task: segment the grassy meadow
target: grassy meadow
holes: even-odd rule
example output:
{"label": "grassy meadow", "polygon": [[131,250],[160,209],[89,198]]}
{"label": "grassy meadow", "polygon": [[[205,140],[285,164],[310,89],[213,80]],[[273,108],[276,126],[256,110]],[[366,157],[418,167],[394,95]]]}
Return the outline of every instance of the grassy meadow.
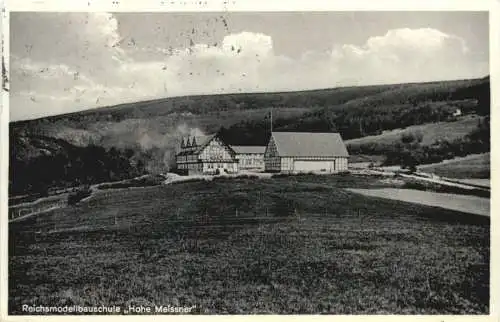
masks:
{"label": "grassy meadow", "polygon": [[348,146],[352,146],[371,143],[375,143],[383,145],[392,145],[400,141],[402,134],[422,134],[422,145],[430,145],[438,140],[446,140],[450,141],[463,137],[472,131],[477,126],[479,117],[475,116],[466,116],[456,121],[450,122],[445,122],[431,123],[420,125],[416,125],[410,126],[404,129],[397,129],[385,132],[379,135],[369,136],[345,141]]}
{"label": "grassy meadow", "polygon": [[466,179],[475,178],[490,178],[490,153],[483,153],[485,154],[472,155],[461,158],[457,158],[452,160],[447,160],[438,164],[424,165],[418,167],[423,171],[433,173],[437,175],[452,178],[462,178]]}
{"label": "grassy meadow", "polygon": [[342,188],[390,187],[390,182],[374,178],[350,176],[303,176],[279,176],[271,179],[216,179],[211,182],[187,182],[173,185],[97,191],[93,196],[76,205],[56,210],[9,224],[9,313],[21,314],[21,304],[70,305],[155,305],[196,306],[194,313],[290,313],[371,314],[383,313],[420,314],[487,314],[489,310],[489,218],[391,200],[387,200],[350,193]]}

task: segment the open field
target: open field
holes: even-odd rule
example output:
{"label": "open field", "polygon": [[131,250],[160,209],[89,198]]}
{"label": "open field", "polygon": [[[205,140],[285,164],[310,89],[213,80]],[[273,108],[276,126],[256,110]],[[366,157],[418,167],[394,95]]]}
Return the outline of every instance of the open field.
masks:
{"label": "open field", "polygon": [[417,167],[422,171],[450,178],[469,179],[475,178],[476,179],[485,179],[490,178],[490,153],[486,153],[482,154],[470,155],[465,157],[452,159],[453,160],[446,160],[440,163],[427,165],[422,165]]}
{"label": "open field", "polygon": [[454,139],[461,138],[468,134],[477,127],[479,117],[465,116],[458,120],[451,122],[430,123],[421,125],[410,126],[404,129],[398,129],[384,132],[383,134],[372,136],[367,136],[360,138],[344,141],[348,146],[365,144],[370,143],[375,143],[385,145],[390,145],[400,141],[402,135],[412,133],[420,133],[423,135],[422,140],[422,145],[430,145],[439,139],[450,141]]}
{"label": "open field", "polygon": [[75,206],[58,209],[9,225],[9,312],[19,315],[22,304],[83,305],[163,305],[196,306],[194,313],[387,313],[440,314],[457,313],[486,314],[489,310],[489,218],[392,200],[369,197],[349,192],[343,188],[382,188],[391,186],[375,178],[348,176],[310,176],[306,175],[263,179],[217,179],[210,182],[193,182],[162,186],[98,191],[90,198]]}

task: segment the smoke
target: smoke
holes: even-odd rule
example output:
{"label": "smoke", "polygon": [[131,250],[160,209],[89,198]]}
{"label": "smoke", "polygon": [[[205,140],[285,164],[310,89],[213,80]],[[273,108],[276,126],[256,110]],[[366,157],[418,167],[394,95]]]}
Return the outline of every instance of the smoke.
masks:
{"label": "smoke", "polygon": [[79,129],[67,126],[59,127],[55,130],[48,130],[45,135],[65,140],[77,146],[86,146],[90,144],[94,144],[102,146],[107,149],[114,147],[118,149],[130,149],[134,151],[133,159],[143,161],[148,171],[155,173],[168,171],[176,164],[175,156],[180,147],[181,139],[188,136],[202,136],[207,134],[200,127],[195,124],[190,124],[184,120],[178,120],[170,119],[127,119],[119,122],[107,121],[96,122],[91,124],[85,129]]}
{"label": "smoke", "polygon": [[191,136],[201,136],[205,135],[204,131],[197,127],[190,126],[185,122],[166,130],[161,131],[158,129],[150,127],[145,128],[143,127],[137,129],[138,136],[135,142],[150,158],[146,163],[147,167],[150,172],[167,172],[176,164],[175,156],[179,149],[182,137]]}
{"label": "smoke", "polygon": [[175,154],[170,150],[166,150],[163,156],[163,164],[165,168],[166,173],[167,172],[169,171],[171,167],[175,165]]}
{"label": "smoke", "polygon": [[206,134],[198,127],[192,127],[184,123],[166,130],[162,130],[149,127],[141,127],[136,130],[137,136],[136,143],[145,151],[150,150],[154,148],[175,150],[180,144],[181,138],[189,136],[202,136]]}
{"label": "smoke", "polygon": [[146,133],[142,135],[138,141],[138,143],[141,147],[144,150],[148,150],[152,148],[155,144],[155,141],[147,134],[149,133]]}
{"label": "smoke", "polygon": [[191,127],[189,127],[185,122],[177,127],[177,131],[181,137],[184,136],[204,136],[205,134],[203,131],[196,127],[195,128]]}

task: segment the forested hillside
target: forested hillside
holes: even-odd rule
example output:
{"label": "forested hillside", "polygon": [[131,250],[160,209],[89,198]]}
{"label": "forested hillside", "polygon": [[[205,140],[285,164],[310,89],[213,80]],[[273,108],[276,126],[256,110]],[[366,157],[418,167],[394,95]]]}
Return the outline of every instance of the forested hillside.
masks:
{"label": "forested hillside", "polygon": [[440,122],[458,122],[460,117],[452,116],[458,108],[463,115],[477,116],[478,120],[464,129],[465,133],[460,142],[440,142],[419,157],[413,152],[423,150],[422,145],[417,136],[404,138],[399,145],[377,146],[370,143],[349,147],[351,153],[387,155],[389,163],[399,163],[409,159],[419,163],[446,158],[458,153],[462,155],[474,150],[489,151],[489,137],[490,83],[488,77],[480,79],[426,83],[355,87],[284,93],[238,94],[180,97],[120,105],[27,121],[10,123],[10,192],[18,194],[83,183],[100,182],[130,177],[147,172],[165,172],[175,165],[175,151],[181,136],[219,132],[228,143],[242,145],[265,145],[268,139],[270,128],[269,113],[273,110],[273,126],[275,131],[340,132],[344,140],[376,135],[380,135],[385,131]]}

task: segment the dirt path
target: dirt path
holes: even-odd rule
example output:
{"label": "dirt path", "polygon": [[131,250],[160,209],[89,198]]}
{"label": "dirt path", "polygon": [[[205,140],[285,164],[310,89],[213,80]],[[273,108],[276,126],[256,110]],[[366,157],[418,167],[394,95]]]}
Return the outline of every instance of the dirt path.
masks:
{"label": "dirt path", "polygon": [[385,188],[377,189],[358,189],[348,188],[346,190],[368,196],[377,197],[408,202],[448,209],[463,212],[485,216],[490,216],[490,199],[473,196],[444,193],[439,193],[426,191],[422,191],[410,189]]}

